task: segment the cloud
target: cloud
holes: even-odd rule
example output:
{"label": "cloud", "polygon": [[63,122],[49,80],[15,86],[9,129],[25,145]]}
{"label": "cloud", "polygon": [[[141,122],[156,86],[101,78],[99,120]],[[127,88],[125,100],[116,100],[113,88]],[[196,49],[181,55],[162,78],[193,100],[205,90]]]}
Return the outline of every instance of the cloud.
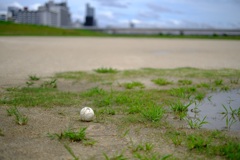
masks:
{"label": "cloud", "polygon": [[159,14],[160,13],[149,11],[140,11],[137,16],[138,17],[141,19],[150,20],[157,20],[161,18]]}
{"label": "cloud", "polygon": [[39,3],[36,3],[29,6],[31,7],[28,7],[32,10],[38,10],[38,7],[43,5]]}
{"label": "cloud", "polygon": [[147,7],[151,10],[155,12],[161,13],[165,12],[166,13],[182,13],[182,12],[175,10],[165,7],[162,6],[158,4],[154,3],[147,3]]}
{"label": "cloud", "polygon": [[14,2],[8,5],[10,6],[20,8],[24,8],[22,7],[24,6],[19,3],[15,1],[16,2]]}
{"label": "cloud", "polygon": [[130,3],[129,2],[125,2],[122,0],[93,0],[96,1],[99,3],[101,4],[99,5],[111,7],[123,8],[127,8],[128,7]]}
{"label": "cloud", "polygon": [[108,11],[101,11],[99,14],[99,15],[101,18],[111,20],[115,18],[115,17],[113,13],[114,12]]}

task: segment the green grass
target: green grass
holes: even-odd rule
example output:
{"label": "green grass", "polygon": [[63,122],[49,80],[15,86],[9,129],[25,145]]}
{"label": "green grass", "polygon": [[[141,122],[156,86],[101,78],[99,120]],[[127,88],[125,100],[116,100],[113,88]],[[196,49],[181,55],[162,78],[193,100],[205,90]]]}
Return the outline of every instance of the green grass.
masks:
{"label": "green grass", "polygon": [[9,22],[0,22],[0,35],[5,36],[5,35],[10,36],[106,36],[106,34],[98,32],[91,31],[82,29],[67,29],[57,28],[45,26],[36,25],[22,24],[17,24]]}
{"label": "green grass", "polygon": [[178,83],[181,85],[191,85],[192,83],[192,81],[190,80],[183,79],[185,80],[178,80]]}
{"label": "green grass", "polygon": [[153,79],[152,81],[156,84],[162,86],[172,84],[174,83],[170,81],[166,80],[168,79],[161,78],[157,78],[159,79]]}
{"label": "green grass", "polygon": [[143,83],[136,81],[135,81],[128,83],[124,83],[123,86],[127,89],[139,88],[143,89],[145,87]]}
{"label": "green grass", "polygon": [[[240,71],[233,69],[208,70],[192,68],[158,69],[144,68],[146,69],[119,71],[113,74],[109,73],[104,74],[91,71],[86,73],[85,71],[60,73],[56,74],[53,78],[48,81],[40,80],[30,87],[16,87],[8,88],[4,91],[0,93],[0,105],[8,109],[7,114],[14,116],[15,108],[26,107],[52,108],[57,107],[65,107],[66,111],[70,107],[89,106],[94,109],[97,119],[90,123],[98,123],[104,126],[110,125],[116,126],[120,133],[117,133],[117,139],[124,133],[124,142],[128,142],[123,150],[127,152],[106,155],[105,158],[128,159],[167,159],[185,159],[189,157],[196,159],[213,159],[217,158],[228,159],[233,159],[238,156],[240,138],[227,136],[228,131],[209,131],[201,128],[206,119],[184,121],[180,121],[176,117],[178,114],[182,120],[185,115],[190,104],[201,100],[205,97],[207,93],[220,90],[224,85],[231,89],[240,88],[240,84],[231,82],[231,80],[240,78]],[[67,130],[60,133],[51,134],[52,137],[59,139],[63,142],[67,141],[81,142],[85,148],[96,144],[96,141],[86,138],[84,127],[78,130]],[[163,90],[158,87],[153,88],[151,81],[155,77],[160,77],[167,80],[170,76],[174,81],[181,80],[191,80],[192,83],[178,86],[177,84],[170,85]],[[119,87],[119,82],[130,81],[130,86],[136,86],[133,82],[137,82],[140,78],[151,83],[149,88],[148,83],[144,84],[145,88],[139,89],[129,89]],[[58,79],[64,80],[66,83],[80,86],[79,92],[61,91],[61,87],[56,86]],[[225,107],[228,114],[232,114],[239,116],[240,109],[236,110],[232,110]],[[166,146],[171,147],[174,152],[172,154],[161,149]],[[127,140],[134,138],[134,146]],[[197,129],[188,129],[187,125],[192,126]],[[184,125],[175,124],[171,121],[176,121]],[[104,85],[111,80],[111,85]],[[216,84],[215,80],[219,81],[221,85]],[[7,135],[7,131],[4,127],[4,134]],[[72,156],[71,151],[65,147]],[[211,101],[211,97],[207,98]]]}
{"label": "green grass", "polygon": [[0,21],[0,35],[5,36],[84,36],[105,37],[119,37],[140,38],[178,38],[183,39],[187,38],[194,39],[218,39],[235,40],[239,40],[240,36],[221,35],[215,36],[217,35],[206,35],[208,36],[202,35],[172,35],[168,34],[148,35],[138,35],[118,34],[112,34],[112,35],[101,32],[88,30],[84,29],[67,29],[51,27],[38,25],[24,24],[16,24],[16,23]]}
{"label": "green grass", "polygon": [[87,127],[82,127],[84,128],[81,128],[76,132],[70,129],[67,130],[59,134],[55,133],[56,134],[49,134],[49,137],[53,139],[56,137],[57,138],[60,140],[65,139],[76,142],[78,142],[82,141],[87,140],[86,135],[86,131]]}
{"label": "green grass", "polygon": [[102,74],[107,73],[116,73],[119,71],[117,69],[109,68],[101,67],[103,68],[98,68],[94,70],[95,72],[100,73],[104,73]]}
{"label": "green grass", "polygon": [[20,113],[18,109],[16,108],[18,107],[12,107],[8,109],[7,108],[7,112],[8,116],[13,116],[14,115],[15,116],[15,120],[17,124],[22,125],[26,125],[28,121],[28,117]]}

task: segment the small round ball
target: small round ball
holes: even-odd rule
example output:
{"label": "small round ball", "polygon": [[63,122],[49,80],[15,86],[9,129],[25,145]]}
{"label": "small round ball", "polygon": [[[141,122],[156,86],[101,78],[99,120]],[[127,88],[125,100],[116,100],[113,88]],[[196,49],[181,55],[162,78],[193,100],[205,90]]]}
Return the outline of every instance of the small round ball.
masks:
{"label": "small round ball", "polygon": [[93,120],[94,116],[94,110],[93,112],[92,108],[88,107],[85,107],[81,109],[80,114],[80,118],[83,122],[84,121],[88,122]]}

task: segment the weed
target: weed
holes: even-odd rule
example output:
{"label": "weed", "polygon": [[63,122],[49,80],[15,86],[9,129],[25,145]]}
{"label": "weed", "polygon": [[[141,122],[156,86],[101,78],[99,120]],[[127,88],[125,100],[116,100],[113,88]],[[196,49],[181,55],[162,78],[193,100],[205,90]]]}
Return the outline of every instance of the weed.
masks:
{"label": "weed", "polygon": [[219,89],[222,91],[229,91],[230,90],[229,86],[223,86]]}
{"label": "weed", "polygon": [[0,136],[4,136],[4,134],[1,128],[0,129]]}
{"label": "weed", "polygon": [[172,110],[175,112],[182,113],[183,112],[187,112],[188,111],[188,107],[193,103],[191,102],[187,104],[182,103],[179,99],[177,102],[173,103],[170,105]]}
{"label": "weed", "polygon": [[203,125],[209,123],[206,121],[205,120],[207,116],[206,116],[201,120],[198,118],[193,118],[195,119],[189,118],[187,118],[186,121],[187,121],[189,126],[190,126],[190,128],[194,129],[198,129],[202,127]]}
{"label": "weed", "polygon": [[116,113],[116,111],[112,108],[103,108],[99,110],[98,109],[98,114],[102,114],[111,115],[115,115]]}
{"label": "weed", "polygon": [[209,146],[211,141],[211,139],[207,139],[207,138],[205,139],[201,136],[194,134],[190,135],[187,137],[187,145],[190,150],[195,149],[199,150],[203,150]]}
{"label": "weed", "polygon": [[171,82],[166,79],[162,78],[157,78],[159,79],[154,79],[151,81],[158,85],[162,86],[172,84],[172,82]]}
{"label": "weed", "polygon": [[131,147],[132,151],[132,152],[136,152],[140,151],[149,152],[153,149],[154,145],[151,143],[144,143],[146,144],[142,144],[134,145],[133,143]]}
{"label": "weed", "polygon": [[110,68],[106,68],[102,67],[102,68],[95,69],[94,71],[98,73],[116,73],[119,71],[116,69]]}
{"label": "weed", "polygon": [[28,117],[24,115],[21,114],[17,108],[18,107],[12,107],[9,109],[7,109],[7,112],[8,116],[12,116],[15,115],[15,119],[17,124],[22,125],[26,125],[28,121]]}
{"label": "weed", "polygon": [[126,159],[128,158],[124,157],[123,153],[119,154],[118,153],[115,155],[111,157],[110,157],[105,153],[103,153],[103,154],[105,158],[105,160],[128,160]]}
{"label": "weed", "polygon": [[239,84],[239,78],[235,79],[231,79],[230,82],[232,84]]}
{"label": "weed", "polygon": [[147,107],[143,109],[142,108],[141,114],[148,120],[152,122],[157,122],[161,120],[165,112],[163,108],[160,106],[152,105]]}
{"label": "weed", "polygon": [[220,86],[223,85],[223,80],[221,79],[216,79],[214,82],[214,83],[216,86]]}
{"label": "weed", "polygon": [[192,83],[192,81],[190,80],[183,79],[185,80],[178,80],[178,84],[183,85],[191,85]]}
{"label": "weed", "polygon": [[93,146],[97,141],[93,139],[86,139],[88,140],[84,140],[83,143],[85,146]]}
{"label": "weed", "polygon": [[176,147],[177,146],[178,146],[182,144],[183,142],[183,135],[185,138],[186,134],[185,133],[177,131],[169,131],[171,132],[167,132],[167,134],[170,138]]}
{"label": "weed", "polygon": [[135,81],[130,83],[125,83],[123,84],[126,89],[140,88],[141,88],[141,89],[145,87],[143,83]]}
{"label": "weed", "polygon": [[29,88],[31,86],[35,83],[32,81],[27,81],[26,83]]}
{"label": "weed", "polygon": [[195,97],[196,100],[201,101],[205,98],[205,93],[198,93]]}
{"label": "weed", "polygon": [[170,154],[162,156],[156,153],[150,154],[146,154],[142,155],[138,153],[136,153],[135,156],[137,159],[142,160],[165,160],[171,157],[173,155],[171,154]]}
{"label": "weed", "polygon": [[62,144],[64,144],[64,148],[68,151],[73,158],[75,160],[79,160],[79,159],[74,153],[72,149],[68,144],[64,143]]}
{"label": "weed", "polygon": [[210,84],[206,83],[199,83],[201,84],[197,84],[198,89],[199,88],[203,88],[210,89]]}
{"label": "weed", "polygon": [[35,75],[29,75],[29,80],[32,81],[37,81],[41,79]]}
{"label": "weed", "polygon": [[219,148],[221,156],[222,155],[229,159],[234,160],[239,160],[240,158],[240,143],[232,141],[228,142],[227,143],[222,145]]}
{"label": "weed", "polygon": [[42,88],[57,88],[57,82],[56,84],[57,79],[52,79],[54,80],[46,81],[42,84],[41,85]]}
{"label": "weed", "polygon": [[91,97],[97,95],[105,95],[106,93],[106,91],[98,87],[93,87],[95,88],[92,88],[82,93],[83,96]]}
{"label": "weed", "polygon": [[169,90],[170,95],[175,96],[181,98],[188,98],[189,100],[189,96],[190,97],[192,93],[196,92],[197,89],[194,87],[182,87],[178,88],[173,88]]}
{"label": "weed", "polygon": [[64,139],[69,139],[71,141],[75,141],[77,142],[87,140],[86,137],[86,131],[87,127],[83,127],[85,128],[80,128],[78,132],[75,132],[70,129],[67,129],[69,130],[62,132],[64,133],[56,134],[58,133],[52,134],[48,134],[48,136],[52,139],[54,139],[56,136],[59,140]]}

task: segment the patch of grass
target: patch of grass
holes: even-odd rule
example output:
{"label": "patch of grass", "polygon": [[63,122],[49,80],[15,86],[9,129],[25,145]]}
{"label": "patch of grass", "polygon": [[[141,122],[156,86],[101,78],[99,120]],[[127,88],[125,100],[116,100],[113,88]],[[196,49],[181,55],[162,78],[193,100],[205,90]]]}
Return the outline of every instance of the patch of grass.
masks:
{"label": "patch of grass", "polygon": [[75,132],[70,129],[67,130],[59,134],[55,133],[56,134],[48,134],[50,138],[54,139],[56,136],[59,140],[63,139],[67,139],[71,141],[79,142],[82,141],[87,140],[86,135],[86,131],[87,127],[82,127],[84,128],[80,128],[79,131]]}
{"label": "patch of grass", "polygon": [[185,104],[179,100],[178,101],[171,104],[170,107],[171,105],[171,110],[174,110],[172,111],[180,113],[183,112],[187,112],[188,111],[188,107],[193,103],[191,102],[187,104]]}
{"label": "patch of grass", "polygon": [[102,68],[95,69],[94,71],[98,73],[112,73],[110,74],[115,73],[119,72],[118,71],[117,69],[109,68],[102,67]]}
{"label": "patch of grass", "polygon": [[28,121],[28,117],[24,115],[21,114],[17,108],[18,107],[12,107],[9,109],[7,109],[7,112],[8,116],[13,116],[14,115],[15,116],[15,120],[17,124],[22,125],[26,125]]}
{"label": "patch of grass", "polygon": [[138,153],[134,155],[136,156],[135,157],[140,160],[165,160],[171,157],[172,155],[173,154],[169,154],[162,156],[156,153],[146,154],[142,155],[144,154],[140,154]]}
{"label": "patch of grass", "polygon": [[191,95],[197,91],[196,87],[181,87],[179,88],[173,88],[169,90],[170,95],[181,98],[190,98]]}
{"label": "patch of grass", "polygon": [[195,100],[201,101],[205,98],[206,94],[204,93],[200,93],[202,92],[198,93],[197,93],[195,97]]}
{"label": "patch of grass", "polygon": [[232,141],[228,142],[220,146],[216,147],[220,151],[219,153],[227,158],[227,159],[236,160],[240,159],[240,143]]}
{"label": "patch of grass", "polygon": [[119,153],[121,154],[117,153],[111,157],[110,157],[105,153],[103,153],[105,160],[125,160],[129,159],[127,158],[122,154],[124,153]]}
{"label": "patch of grass", "polygon": [[123,86],[127,89],[139,88],[143,89],[145,87],[143,83],[135,81],[128,83],[124,83]]}
{"label": "patch of grass", "polygon": [[152,151],[153,147],[155,146],[151,143],[145,142],[147,143],[142,144],[141,142],[141,144],[137,144],[137,145],[132,144],[131,148],[132,152],[135,152],[133,153],[141,151],[148,152]]}
{"label": "patch of grass", "polygon": [[186,79],[182,80],[178,80],[178,84],[183,85],[191,85],[192,84],[192,80],[189,80]]}
{"label": "patch of grass", "polygon": [[0,129],[0,136],[4,136],[4,134],[1,128]]}
{"label": "patch of grass", "polygon": [[57,88],[57,81],[56,83],[57,79],[52,79],[54,80],[46,81],[42,84],[41,85],[42,88]]}
{"label": "patch of grass", "polygon": [[220,86],[223,85],[223,80],[221,79],[216,79],[215,81],[214,79],[214,83],[216,86]]}
{"label": "patch of grass", "polygon": [[172,84],[174,83],[170,81],[166,80],[168,79],[161,78],[157,78],[159,79],[154,79],[151,81],[160,86],[162,86]]}
{"label": "patch of grass", "polygon": [[157,122],[161,120],[163,118],[165,111],[161,106],[158,106],[153,104],[153,105],[148,106],[142,109],[141,113],[145,119],[146,118],[149,121],[153,122]]}
{"label": "patch of grass", "polygon": [[202,138],[204,137],[194,134],[190,135],[188,135],[187,138],[187,143],[188,149],[193,150],[193,149],[200,150],[204,150],[210,145],[211,141],[211,139],[207,138]]}
{"label": "patch of grass", "polygon": [[104,90],[98,87],[94,87],[94,88],[89,89],[81,94],[82,95],[88,97],[90,97],[98,95],[104,95],[108,93]]}
{"label": "patch of grass", "polygon": [[109,108],[105,107],[100,109],[97,111],[97,114],[102,114],[111,115],[115,115],[116,113],[116,112],[113,108]]}
{"label": "patch of grass", "polygon": [[40,77],[38,77],[35,75],[29,75],[29,80],[32,81],[36,81],[40,80]]}
{"label": "patch of grass", "polygon": [[64,143],[64,147],[70,154],[73,158],[75,160],[79,160],[79,159],[75,154],[72,149],[68,144]]}
{"label": "patch of grass", "polygon": [[57,90],[54,88],[18,88],[7,92],[6,95],[10,98],[6,101],[0,101],[0,103],[4,105],[28,107],[36,107],[34,106],[42,107],[46,107],[63,106],[67,106],[78,105],[82,103],[83,103],[80,94],[76,93],[65,92],[61,92]]}
{"label": "patch of grass", "polygon": [[190,126],[191,129],[198,129],[202,127],[203,125],[208,123],[206,120],[205,122],[206,116],[201,120],[198,118],[193,119],[191,118],[186,119],[186,121],[187,121],[189,126]]}

